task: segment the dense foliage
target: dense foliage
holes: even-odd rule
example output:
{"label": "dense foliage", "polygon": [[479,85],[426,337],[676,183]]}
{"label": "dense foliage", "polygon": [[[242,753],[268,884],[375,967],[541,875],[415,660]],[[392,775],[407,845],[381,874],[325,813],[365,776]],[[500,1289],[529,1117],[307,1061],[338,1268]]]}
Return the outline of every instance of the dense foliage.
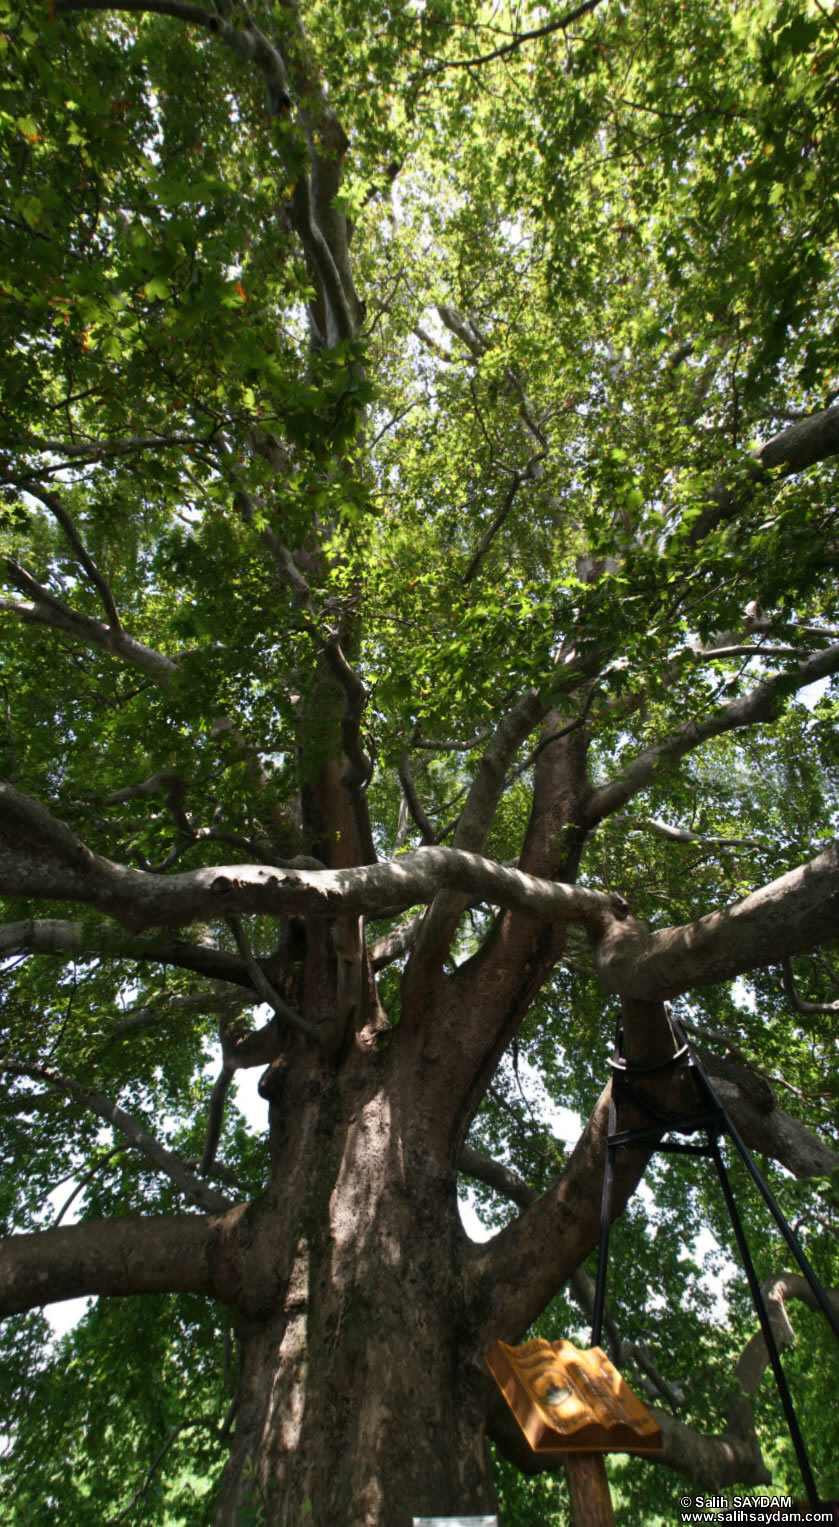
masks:
{"label": "dense foliage", "polygon": [[[342,749],[379,858],[452,841],[495,862],[518,862],[533,809],[535,773],[557,737],[585,738],[592,817],[581,831],[580,883],[622,897],[654,931],[692,922],[811,860],[834,839],[837,806],[839,259],[839,27],[822,0],[592,0],[572,10],[453,0],[412,0],[399,10],[342,0],[220,5],[212,28],[186,3],[0,2],[4,184],[0,209],[0,526],[3,543],[0,772],[108,860],[160,877],[222,864],[364,863],[326,812],[307,818],[306,801]],[[264,992],[223,972],[243,947],[230,920],[191,915],[175,928],[113,920],[59,883],[16,881],[14,833],[0,927],[3,1231],[10,1236],[47,1227],[77,1185],[69,1221],[210,1208],[106,1113],[115,1102],[210,1191],[256,1198],[268,1173],[268,1146],[228,1096],[217,1157],[199,1171],[221,1037],[247,1033]],[[3,1492],[8,1523],[208,1522],[237,1392],[232,1318],[221,1304],[177,1292],[101,1300],[57,1343],[36,1308],[3,1327]],[[715,984],[671,985],[676,1010],[745,1096],[770,1086],[800,1145],[794,1162],[765,1141],[767,1175],[826,1286],[837,1286],[836,928],[834,911],[793,950]],[[680,1418],[706,1435],[724,1430],[734,1365],[754,1325],[717,1190],[694,1164],[657,1160],[614,1232],[610,1298],[620,1336],[646,1345],[663,1377],[684,1389]],[[469,1140],[542,1192],[569,1161],[555,1109],[588,1118],[604,1083],[616,1015],[581,929],[575,927],[484,1093]],[[822,1493],[837,1496],[836,1362],[822,1317],[790,1304],[797,1343],[785,1356]],[[645,1462],[614,1458],[609,1467],[620,1523],[670,1521],[679,1479]],[[467,820],[486,742],[530,690],[540,705],[510,750],[479,842]],[[499,1461],[506,1524],[567,1521],[561,1473],[528,1481]],[[769,1378],[755,1407],[774,1490],[802,1493]],[[486,897],[465,907],[444,955],[451,973],[493,941],[501,903]],[[301,234],[303,193],[316,198],[315,169],[353,279]],[[786,1266],[745,1181],[735,1177],[763,1279]],[[378,971],[378,1000],[398,1039],[407,941]],[[560,1290],[537,1329],[553,1335],[585,1331],[580,1309]],[[278,947],[277,918],[249,915],[245,941],[266,966]],[[514,1214],[491,1187],[471,1185],[489,1225]],[[404,920],[384,904],[365,930],[371,947]],[[287,95],[259,50],[267,37],[285,61]]]}

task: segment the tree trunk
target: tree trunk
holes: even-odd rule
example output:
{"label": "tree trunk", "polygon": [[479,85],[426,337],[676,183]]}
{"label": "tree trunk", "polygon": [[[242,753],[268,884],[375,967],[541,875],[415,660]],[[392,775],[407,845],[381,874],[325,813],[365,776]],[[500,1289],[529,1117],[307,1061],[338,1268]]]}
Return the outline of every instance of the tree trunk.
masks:
{"label": "tree trunk", "polygon": [[234,1442],[216,1506],[214,1527],[242,1527],[245,1522],[287,1527],[308,1521],[315,1527],[409,1527],[413,1516],[493,1512],[495,1498],[484,1435],[487,1379],[467,1353],[461,1261],[467,1242],[456,1211],[455,1176],[428,1159],[410,1100],[386,1083],[387,1056],[356,1050],[336,1074],[325,1076],[303,1042],[285,1077],[270,1077],[274,1182],[256,1209],[250,1252],[255,1278],[242,1266],[242,1305],[247,1305],[248,1287],[264,1289],[270,1263],[277,1297],[270,1309],[249,1309],[239,1320],[240,1377]]}

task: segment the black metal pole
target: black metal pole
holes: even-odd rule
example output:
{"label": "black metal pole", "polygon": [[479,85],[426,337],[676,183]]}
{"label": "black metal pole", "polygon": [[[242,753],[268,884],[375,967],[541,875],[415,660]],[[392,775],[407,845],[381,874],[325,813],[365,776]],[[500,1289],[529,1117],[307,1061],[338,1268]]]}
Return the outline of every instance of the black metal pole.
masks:
{"label": "black metal pole", "polygon": [[768,1352],[779,1394],[809,1502],[813,1506],[819,1506],[819,1497],[783,1368],[771,1323],[748,1246],[718,1142],[709,1132],[709,1145],[715,1163],[752,1297]]}
{"label": "black metal pole", "polygon": [[609,1234],[612,1214],[615,1150],[610,1141],[611,1135],[615,1133],[616,1112],[613,1091],[610,1096],[602,1197],[601,1202],[600,1235],[594,1305],[592,1320],[591,1346],[600,1346],[605,1307],[605,1295],[608,1258]]}
{"label": "black metal pole", "polygon": [[786,1243],[799,1265],[817,1301],[835,1336],[839,1339],[839,1313],[833,1306],[824,1288],[814,1271],[794,1232],[790,1226],[723,1103],[719,1098],[700,1063],[694,1060],[694,1069],[705,1090],[709,1100],[719,1112],[725,1128],[773,1217]]}
{"label": "black metal pole", "polygon": [[[617,1117],[613,1074],[609,1098],[600,1223],[600,1234],[594,1304],[592,1319],[591,1346],[600,1346],[605,1309],[605,1295],[608,1261],[609,1234],[612,1214],[615,1151],[611,1141],[616,1132]],[[614,1062],[619,1061],[623,1032],[623,1016],[619,1014],[616,1025],[614,1051]]]}

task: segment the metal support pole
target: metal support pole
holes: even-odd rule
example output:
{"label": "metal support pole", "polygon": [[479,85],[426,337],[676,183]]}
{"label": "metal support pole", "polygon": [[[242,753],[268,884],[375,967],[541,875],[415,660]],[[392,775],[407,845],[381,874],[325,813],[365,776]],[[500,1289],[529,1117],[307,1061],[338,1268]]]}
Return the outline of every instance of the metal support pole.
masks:
{"label": "metal support pole", "polygon": [[819,1497],[781,1362],[780,1356],[769,1316],[757,1277],[720,1149],[718,1140],[709,1134],[709,1142],[752,1297],[766,1345],[809,1503],[818,1507]]}
{"label": "metal support pole", "polygon": [[609,1235],[612,1215],[614,1181],[615,1149],[610,1141],[616,1130],[616,1108],[614,1098],[614,1087],[610,1093],[600,1224],[600,1236],[592,1326],[591,1346],[600,1346],[605,1307],[605,1295],[608,1258]]}
{"label": "metal support pole", "polygon": [[694,1070],[710,1101],[722,1118],[726,1130],[773,1217],[788,1247],[794,1256],[835,1336],[839,1339],[839,1315],[829,1299],[826,1291],[815,1273],[794,1232],[788,1223],[776,1200],[724,1105],[716,1094],[701,1065],[695,1064]]}

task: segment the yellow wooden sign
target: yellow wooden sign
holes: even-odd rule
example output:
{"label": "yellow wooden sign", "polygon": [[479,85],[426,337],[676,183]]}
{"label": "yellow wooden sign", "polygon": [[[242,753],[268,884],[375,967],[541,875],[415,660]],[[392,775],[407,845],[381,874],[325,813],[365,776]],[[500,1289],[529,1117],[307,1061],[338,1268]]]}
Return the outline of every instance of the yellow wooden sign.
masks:
{"label": "yellow wooden sign", "polygon": [[485,1359],[533,1452],[600,1452],[654,1453],[663,1449],[662,1431],[599,1346],[582,1352],[566,1340],[550,1343],[540,1337],[513,1348],[496,1341]]}

